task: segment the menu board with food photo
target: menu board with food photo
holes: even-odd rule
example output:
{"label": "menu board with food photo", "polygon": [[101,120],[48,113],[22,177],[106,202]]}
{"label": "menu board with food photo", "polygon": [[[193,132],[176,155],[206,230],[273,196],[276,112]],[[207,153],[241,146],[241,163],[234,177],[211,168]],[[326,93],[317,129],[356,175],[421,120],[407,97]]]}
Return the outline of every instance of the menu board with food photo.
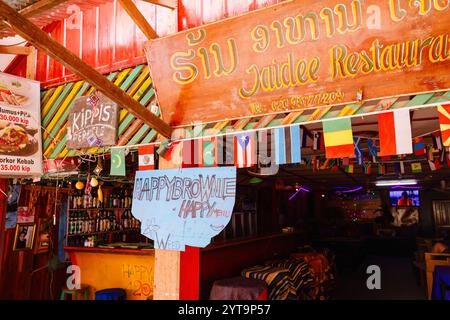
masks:
{"label": "menu board with food photo", "polygon": [[3,73],[0,73],[0,176],[5,177],[11,176],[16,177],[35,177],[42,175],[42,154],[40,120],[40,82],[18,77]]}

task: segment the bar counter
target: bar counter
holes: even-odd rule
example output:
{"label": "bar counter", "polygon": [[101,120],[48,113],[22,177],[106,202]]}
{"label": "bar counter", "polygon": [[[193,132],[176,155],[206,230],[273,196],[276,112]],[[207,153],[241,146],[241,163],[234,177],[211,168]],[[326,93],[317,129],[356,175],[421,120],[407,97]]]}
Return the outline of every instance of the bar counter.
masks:
{"label": "bar counter", "polygon": [[143,300],[152,299],[153,295],[154,267],[154,249],[148,249],[110,248],[64,247],[64,250],[68,253],[73,264],[79,266],[81,270],[81,284],[90,286],[89,299],[95,299],[95,292],[103,289],[116,288],[122,288],[126,290],[127,300]]}

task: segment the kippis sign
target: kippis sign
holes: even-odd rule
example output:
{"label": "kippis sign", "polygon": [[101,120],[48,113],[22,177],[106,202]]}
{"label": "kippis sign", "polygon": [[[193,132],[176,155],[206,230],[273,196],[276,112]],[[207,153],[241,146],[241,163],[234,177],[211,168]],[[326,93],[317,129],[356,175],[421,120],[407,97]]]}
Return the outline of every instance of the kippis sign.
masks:
{"label": "kippis sign", "polygon": [[172,125],[189,125],[196,122],[209,122],[332,105],[344,104],[396,96],[450,89],[450,25],[448,0],[418,0],[414,1],[386,0],[293,0],[158,39],[151,40],[146,45],[146,53],[163,119]]}
{"label": "kippis sign", "polygon": [[75,100],[69,115],[67,133],[67,149],[78,149],[94,147],[112,146],[116,144],[116,138],[118,122],[118,107],[116,103],[99,92],[96,92],[88,97],[80,97]]}
{"label": "kippis sign", "polygon": [[235,201],[236,191],[236,167],[217,167],[215,168],[195,168],[137,171],[135,179],[132,208],[133,215],[141,221],[141,233],[154,241],[155,248],[169,250],[184,251],[186,245],[197,247],[205,247],[210,243],[211,239],[222,231],[230,221]]}

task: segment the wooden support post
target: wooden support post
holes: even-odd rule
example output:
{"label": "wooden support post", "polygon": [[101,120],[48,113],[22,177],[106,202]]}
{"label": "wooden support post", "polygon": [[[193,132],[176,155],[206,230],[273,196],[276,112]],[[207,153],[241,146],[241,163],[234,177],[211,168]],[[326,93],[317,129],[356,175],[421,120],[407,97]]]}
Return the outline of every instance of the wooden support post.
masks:
{"label": "wooden support post", "polygon": [[[187,246],[184,252],[155,249],[154,290],[154,300],[199,300],[200,258],[200,249]],[[159,162],[159,169],[164,169],[177,168],[177,165],[160,157]]]}
{"label": "wooden support post", "polygon": [[171,137],[172,128],[160,118],[156,116],[147,109],[142,107],[142,105],[112,83],[105,77],[55,40],[27,19],[23,17],[8,5],[0,0],[0,14],[8,25],[18,34],[28,41],[33,43],[51,57],[66,67],[75,74],[79,76],[114,101],[120,106],[126,109],[132,114],[154,129],[162,135],[166,137]]}
{"label": "wooden support post", "polygon": [[31,49],[30,52],[27,56],[26,67],[26,77],[29,79],[36,79],[36,63],[37,53],[35,48],[33,47],[27,47]]}
{"label": "wooden support post", "polygon": [[185,251],[180,253],[180,277],[179,300],[199,300],[200,292],[199,288],[200,282],[200,248],[187,246],[186,247]]}
{"label": "wooden support post", "polygon": [[119,0],[119,1],[121,5],[132,19],[135,23],[149,40],[157,38],[158,36],[155,31],[148,22],[136,6],[134,2],[131,0]]}
{"label": "wooden support post", "polygon": [[[154,285],[153,294],[153,300],[178,300],[180,297],[179,290],[180,292],[180,252],[160,249],[155,249]],[[159,169],[166,169],[177,168],[177,166],[161,157],[159,159]]]}

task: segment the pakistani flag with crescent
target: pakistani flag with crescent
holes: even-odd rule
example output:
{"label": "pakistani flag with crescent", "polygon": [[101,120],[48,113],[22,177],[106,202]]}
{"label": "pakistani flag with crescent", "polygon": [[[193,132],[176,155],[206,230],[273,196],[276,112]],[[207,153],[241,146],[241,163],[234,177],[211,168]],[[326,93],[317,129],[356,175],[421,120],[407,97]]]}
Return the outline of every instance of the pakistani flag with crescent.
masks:
{"label": "pakistani flag with crescent", "polygon": [[125,164],[125,149],[123,148],[111,148],[111,162],[110,175],[113,176],[124,176],[126,175]]}
{"label": "pakistani flag with crescent", "polygon": [[441,133],[442,138],[442,142],[445,147],[449,147],[450,145],[450,105],[441,105],[437,108],[438,110],[439,118]]}

